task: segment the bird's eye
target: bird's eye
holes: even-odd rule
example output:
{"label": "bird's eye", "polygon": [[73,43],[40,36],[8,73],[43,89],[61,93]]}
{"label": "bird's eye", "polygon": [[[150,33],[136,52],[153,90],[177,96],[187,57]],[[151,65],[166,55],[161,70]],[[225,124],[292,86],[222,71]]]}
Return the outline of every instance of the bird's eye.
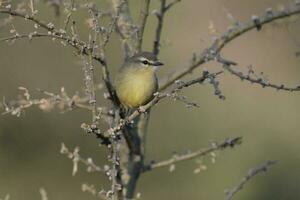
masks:
{"label": "bird's eye", "polygon": [[146,60],[144,60],[141,62],[145,65],[148,65],[150,63]]}

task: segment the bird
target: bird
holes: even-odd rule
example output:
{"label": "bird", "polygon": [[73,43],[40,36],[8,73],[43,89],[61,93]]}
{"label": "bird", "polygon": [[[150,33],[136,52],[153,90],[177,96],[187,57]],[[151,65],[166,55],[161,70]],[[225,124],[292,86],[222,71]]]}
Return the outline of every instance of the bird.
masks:
{"label": "bird", "polygon": [[155,54],[148,52],[144,51],[139,53],[138,53],[127,59],[125,61],[119,70],[116,76],[115,80],[115,84],[116,94],[122,106],[126,109],[135,109],[148,103],[154,98],[154,94],[158,91],[158,79],[156,73],[158,67],[164,64],[158,60]]}

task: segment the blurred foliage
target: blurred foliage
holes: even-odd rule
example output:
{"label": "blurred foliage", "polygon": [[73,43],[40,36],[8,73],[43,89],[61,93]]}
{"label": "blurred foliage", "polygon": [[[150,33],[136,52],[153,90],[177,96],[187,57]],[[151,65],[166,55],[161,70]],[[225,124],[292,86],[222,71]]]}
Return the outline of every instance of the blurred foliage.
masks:
{"label": "blurred foliage", "polygon": [[[232,136],[242,136],[244,141],[241,146],[217,154],[216,162],[212,164],[210,156],[200,162],[207,166],[207,170],[194,175],[193,170],[198,167],[199,162],[189,161],[176,165],[176,170],[171,173],[165,168],[147,173],[141,177],[137,190],[141,195],[141,199],[224,199],[224,190],[237,184],[250,168],[269,159],[280,161],[264,176],[257,176],[236,198],[245,200],[260,199],[296,199],[300,197],[299,185],[300,181],[299,141],[300,137],[300,97],[298,93],[279,92],[243,82],[225,72],[220,79],[221,89],[227,100],[222,101],[213,95],[213,90],[210,85],[201,85],[185,90],[184,94],[191,100],[199,102],[200,108],[188,109],[179,102],[165,100],[153,109],[150,123],[147,148],[147,160],[168,158],[172,151],[182,152],[188,149],[195,149],[208,146],[210,142]],[[72,162],[59,153],[61,141],[71,148],[80,145],[80,154],[84,157],[92,157],[96,163],[105,164],[105,149],[98,146],[98,142],[93,136],[87,135],[80,129],[80,124],[89,121],[91,117],[87,111],[79,110],[63,113],[56,111],[46,113],[36,108],[30,108],[18,118],[14,116],[4,115],[0,117],[0,198],[9,193],[12,199],[40,199],[39,188],[44,187],[50,199],[56,200],[69,199],[97,199],[87,193],[83,193],[80,188],[82,183],[93,184],[100,189],[108,184],[104,175],[86,173],[84,166],[80,166],[79,173],[72,178]],[[163,44],[160,58],[167,65],[160,72],[160,77],[173,70],[188,63],[193,52],[199,52],[209,45],[214,35],[220,35],[232,22],[227,16],[229,11],[235,19],[243,21],[249,20],[253,14],[259,14],[269,7],[277,9],[282,5],[292,2],[284,0],[208,0],[204,1],[190,0],[179,3],[167,14],[163,32]],[[0,43],[0,97],[5,96],[6,100],[16,99],[19,92],[17,88],[23,86],[33,91],[31,95],[40,96],[34,89],[39,88],[58,93],[63,85],[70,94],[83,89],[83,76],[79,59],[74,56],[73,49],[61,46],[59,42],[44,38],[31,41],[21,40],[12,45]],[[224,49],[224,56],[235,61],[245,70],[247,65],[252,65],[257,72],[263,71],[275,83],[298,84],[300,72],[300,59],[294,55],[299,49],[299,19],[295,21],[282,21],[265,26],[260,32],[253,31],[242,36]],[[122,53],[118,38],[114,35],[109,45],[108,62],[113,75],[122,61]],[[55,17],[54,9],[40,1],[38,17],[62,26],[64,17]],[[145,50],[151,49],[156,20],[154,16],[150,15],[145,37]],[[86,13],[80,12],[76,16],[82,38],[87,38]],[[22,20],[17,20],[14,24],[18,31],[29,31],[33,29],[33,25]],[[131,0],[132,10],[136,17],[139,6],[139,0]],[[0,29],[0,38],[8,36],[10,27]],[[215,63],[204,66],[211,71],[221,68]],[[201,74],[201,68],[190,75],[187,79]],[[98,103],[107,104],[100,93]],[[100,79],[100,67],[96,71],[98,83]],[[158,0],[153,0],[152,10],[156,8]],[[98,4],[103,7],[108,5],[107,0]]]}

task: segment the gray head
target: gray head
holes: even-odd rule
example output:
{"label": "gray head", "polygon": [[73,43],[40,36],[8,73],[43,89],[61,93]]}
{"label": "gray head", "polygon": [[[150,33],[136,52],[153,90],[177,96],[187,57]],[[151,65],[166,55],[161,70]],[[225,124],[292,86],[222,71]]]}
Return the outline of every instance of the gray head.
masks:
{"label": "gray head", "polygon": [[126,62],[128,64],[138,64],[143,67],[155,67],[163,65],[163,63],[159,62],[157,58],[153,53],[149,52],[141,52],[127,59]]}

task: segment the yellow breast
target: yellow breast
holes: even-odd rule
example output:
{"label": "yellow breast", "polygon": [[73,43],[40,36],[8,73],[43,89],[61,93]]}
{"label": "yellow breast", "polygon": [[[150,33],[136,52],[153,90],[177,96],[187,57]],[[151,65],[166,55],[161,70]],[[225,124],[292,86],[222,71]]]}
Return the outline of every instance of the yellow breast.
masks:
{"label": "yellow breast", "polygon": [[158,82],[154,70],[150,68],[148,69],[137,69],[132,67],[128,67],[120,70],[116,78],[116,83],[115,81],[117,95],[122,104],[130,108],[136,108],[147,103],[153,99],[153,94],[157,91],[158,87]]}

